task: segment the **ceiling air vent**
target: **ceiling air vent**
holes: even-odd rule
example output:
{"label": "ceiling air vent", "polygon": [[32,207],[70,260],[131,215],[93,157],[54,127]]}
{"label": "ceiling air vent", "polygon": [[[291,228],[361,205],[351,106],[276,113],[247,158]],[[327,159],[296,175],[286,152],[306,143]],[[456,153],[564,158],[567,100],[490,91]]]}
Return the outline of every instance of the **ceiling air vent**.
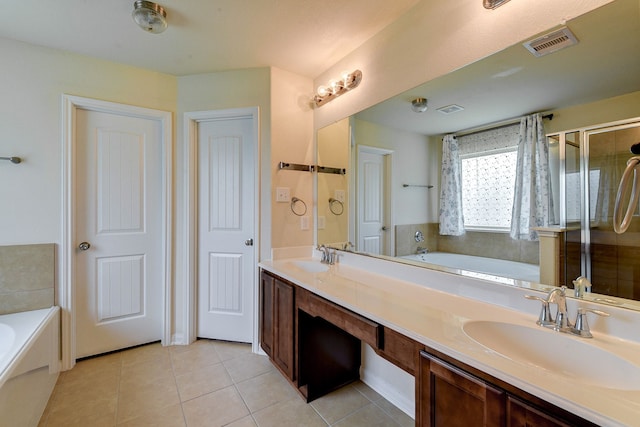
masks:
{"label": "ceiling air vent", "polygon": [[566,26],[560,29],[547,34],[523,44],[534,56],[539,57],[549,54],[578,43],[578,41],[573,33]]}
{"label": "ceiling air vent", "polygon": [[452,114],[461,111],[465,110],[464,109],[463,107],[456,104],[452,104],[450,105],[438,108],[437,109],[440,113],[445,114]]}

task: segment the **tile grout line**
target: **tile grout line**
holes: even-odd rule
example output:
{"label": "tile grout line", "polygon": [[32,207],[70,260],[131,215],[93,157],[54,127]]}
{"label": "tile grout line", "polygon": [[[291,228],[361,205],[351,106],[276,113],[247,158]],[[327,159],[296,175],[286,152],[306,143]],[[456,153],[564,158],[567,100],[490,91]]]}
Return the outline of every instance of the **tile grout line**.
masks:
{"label": "tile grout line", "polygon": [[122,375],[124,360],[121,352],[120,356],[118,372],[118,382],[116,396],[116,406],[113,417],[114,415],[113,425],[116,426],[118,425],[118,415],[120,406],[121,394]]}
{"label": "tile grout line", "polygon": [[169,346],[169,358],[171,366],[172,373],[178,396],[182,418],[185,426],[188,426],[183,404],[180,388],[178,387],[173,356],[173,352],[171,351]]}
{"label": "tile grout line", "polygon": [[376,402],[372,402],[372,404],[373,404],[377,407],[385,414],[394,422],[396,426],[402,427],[400,423],[395,417],[382,407]]}
{"label": "tile grout line", "polygon": [[[243,403],[248,413],[252,418],[255,424],[257,425],[257,423],[253,417],[250,409],[244,397],[240,392],[237,387],[237,383],[231,375],[226,365],[225,364],[223,359],[214,344],[214,350],[218,356],[220,363],[231,380],[233,388],[239,396]],[[243,417],[236,420],[232,421],[233,422],[237,421],[245,417]],[[234,357],[228,360],[235,359],[235,355]]]}

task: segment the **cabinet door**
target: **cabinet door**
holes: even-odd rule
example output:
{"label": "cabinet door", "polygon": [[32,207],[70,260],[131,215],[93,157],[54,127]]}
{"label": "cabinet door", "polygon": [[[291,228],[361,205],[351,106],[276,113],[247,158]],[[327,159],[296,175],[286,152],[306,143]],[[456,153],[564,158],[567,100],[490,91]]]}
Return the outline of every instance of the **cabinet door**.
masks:
{"label": "cabinet door", "polygon": [[274,332],[274,277],[263,271],[261,272],[260,291],[260,339],[262,349],[266,352],[269,357],[273,358]]}
{"label": "cabinet door", "polygon": [[294,364],[294,340],[295,314],[294,309],[295,303],[294,286],[275,278],[274,297],[275,302],[274,345],[273,360],[290,379],[294,380],[295,369]]}
{"label": "cabinet door", "polygon": [[416,425],[434,427],[503,426],[505,418],[505,392],[425,352],[421,352],[419,371],[419,377],[417,383],[417,396]]}
{"label": "cabinet door", "polygon": [[545,413],[518,399],[509,396],[507,403],[507,427],[569,427],[569,425]]}

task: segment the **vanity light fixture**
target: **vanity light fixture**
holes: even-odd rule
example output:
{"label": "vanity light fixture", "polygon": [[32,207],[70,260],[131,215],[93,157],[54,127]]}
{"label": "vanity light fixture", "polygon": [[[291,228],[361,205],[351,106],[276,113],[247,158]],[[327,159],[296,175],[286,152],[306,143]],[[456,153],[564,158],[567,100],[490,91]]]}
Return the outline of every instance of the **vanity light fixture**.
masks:
{"label": "vanity light fixture", "polygon": [[483,6],[487,9],[494,9],[500,6],[509,1],[510,0],[483,0]]}
{"label": "vanity light fixture", "polygon": [[162,32],[168,27],[166,16],[167,18],[166,10],[161,6],[156,3],[148,1],[138,0],[134,2],[134,9],[132,13],[132,16],[137,25],[144,30],[150,33],[157,34]]}
{"label": "vanity light fixture", "polygon": [[311,102],[317,107],[321,106],[341,95],[348,91],[352,90],[360,84],[362,77],[362,73],[360,70],[356,70],[350,73],[346,72],[342,74],[340,80],[332,80],[325,86],[319,86]]}
{"label": "vanity light fixture", "polygon": [[427,111],[428,107],[426,98],[419,97],[414,99],[411,102],[411,110],[417,113],[422,113],[426,111]]}

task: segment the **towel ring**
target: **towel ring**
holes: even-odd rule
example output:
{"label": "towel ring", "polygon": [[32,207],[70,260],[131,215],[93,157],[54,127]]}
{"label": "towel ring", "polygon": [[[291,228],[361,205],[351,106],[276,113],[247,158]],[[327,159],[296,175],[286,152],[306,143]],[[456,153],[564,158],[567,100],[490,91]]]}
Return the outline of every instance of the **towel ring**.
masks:
{"label": "towel ring", "polygon": [[[290,203],[291,210],[295,215],[300,216],[304,216],[307,212],[307,206],[305,202],[303,200],[296,197],[291,198],[291,205]],[[302,213],[297,213],[301,210],[300,209],[296,210],[296,203],[298,203],[299,202],[303,205],[303,209]]]}
{"label": "towel ring", "polygon": [[[334,198],[329,198],[329,208],[331,212],[335,215],[341,215],[344,211],[344,207],[343,202]],[[336,205],[338,205],[338,208],[335,208]]]}
{"label": "towel ring", "polygon": [[[613,223],[614,231],[618,234],[624,233],[630,225],[633,214],[637,208],[638,201],[640,197],[640,176],[637,170],[640,166],[640,157],[636,156],[629,159],[625,170],[619,184],[614,207]],[[630,200],[623,218],[622,213],[624,209],[620,206],[625,193],[627,192],[630,181],[632,185]]]}

